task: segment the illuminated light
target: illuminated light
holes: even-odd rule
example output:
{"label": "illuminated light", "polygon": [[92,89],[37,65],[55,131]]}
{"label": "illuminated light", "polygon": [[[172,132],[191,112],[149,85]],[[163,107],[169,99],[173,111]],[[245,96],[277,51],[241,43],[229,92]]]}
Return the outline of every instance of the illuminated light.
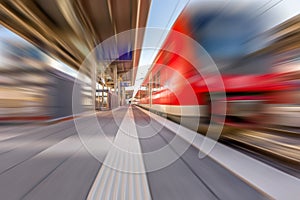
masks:
{"label": "illuminated light", "polygon": [[125,87],[125,91],[129,91],[134,90],[134,86],[127,86],[129,87]]}
{"label": "illuminated light", "polygon": [[56,60],[48,56],[48,64],[53,68],[60,71],[73,77],[76,77],[78,73],[77,71],[63,63]]}
{"label": "illuminated light", "polygon": [[142,91],[144,91],[148,90],[148,88],[144,86],[140,87],[141,92]]}
{"label": "illuminated light", "polygon": [[285,64],[281,64],[277,66],[274,67],[274,71],[276,72],[283,73],[298,72],[300,72],[300,61],[293,61],[295,62],[290,62]]}

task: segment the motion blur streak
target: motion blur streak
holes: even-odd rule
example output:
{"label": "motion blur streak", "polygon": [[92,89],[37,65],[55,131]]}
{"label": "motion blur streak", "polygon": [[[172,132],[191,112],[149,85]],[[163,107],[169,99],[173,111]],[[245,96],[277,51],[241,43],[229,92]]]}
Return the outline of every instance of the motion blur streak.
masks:
{"label": "motion blur streak", "polygon": [[[161,114],[201,133],[206,134],[209,125],[221,123],[218,118],[225,114],[217,107],[227,104],[225,125],[223,129],[220,141],[243,152],[259,158],[263,157],[268,159],[268,163],[299,177],[299,162],[300,94],[300,20],[299,9],[296,13],[291,10],[283,10],[281,15],[275,11],[286,6],[288,1],[269,1],[265,3],[256,1],[247,1],[243,2],[233,1],[203,2],[191,1],[176,20],[170,32],[150,68],[134,100],[136,104],[142,107]],[[205,61],[202,53],[187,41],[177,36],[177,32],[186,34],[202,45],[215,62],[221,74],[225,88],[226,98],[221,97],[222,90],[217,75]],[[188,92],[186,82],[175,78],[177,73],[181,74],[194,90]],[[200,118],[200,122],[197,128],[191,122],[193,118]],[[198,59],[197,64],[190,62],[186,57]],[[196,93],[198,104],[193,103],[192,96]],[[212,96],[219,97],[215,99],[218,106],[212,105]],[[194,112],[199,108],[201,112],[200,116]],[[209,73],[209,77],[204,77],[201,73]],[[286,19],[287,15],[292,17]],[[300,7],[299,3],[294,4]]]}
{"label": "motion blur streak", "polygon": [[[297,199],[300,184],[300,0],[294,0],[115,0],[0,0],[0,199],[70,199],[173,199]],[[214,144],[207,153],[201,147],[206,139]],[[101,162],[93,153],[94,149],[107,162]],[[149,43],[157,44],[154,49],[146,49]],[[161,34],[156,34],[153,28],[162,28]]]}

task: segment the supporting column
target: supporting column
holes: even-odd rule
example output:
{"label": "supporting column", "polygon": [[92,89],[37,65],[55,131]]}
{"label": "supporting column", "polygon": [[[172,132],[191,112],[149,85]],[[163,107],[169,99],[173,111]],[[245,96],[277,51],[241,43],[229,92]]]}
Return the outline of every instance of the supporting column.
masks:
{"label": "supporting column", "polygon": [[119,101],[120,102],[118,87],[119,89],[119,82],[117,74],[117,66],[116,64],[113,68],[113,72],[114,86],[115,94],[117,94],[117,99],[118,97],[117,101],[117,105],[115,106],[119,106],[120,105]]}
{"label": "supporting column", "polygon": [[[104,84],[100,85],[102,86],[102,94],[101,94],[102,96],[101,100],[102,98],[101,104],[101,108],[105,107],[104,106],[104,87],[105,89]],[[107,93],[107,95],[108,95],[108,94]]]}
{"label": "supporting column", "polygon": [[119,106],[123,105],[121,103],[121,89],[120,84],[121,80],[119,77],[118,82],[118,106]]}
{"label": "supporting column", "polygon": [[96,107],[96,91],[97,75],[97,70],[96,66],[95,59],[91,60],[92,63],[90,64],[92,65],[91,72],[91,90],[92,100],[91,107],[93,104],[93,108],[95,111]]}
{"label": "supporting column", "polygon": [[122,95],[121,100],[123,105],[127,104],[126,103],[126,98],[125,91],[125,87],[122,87]]}

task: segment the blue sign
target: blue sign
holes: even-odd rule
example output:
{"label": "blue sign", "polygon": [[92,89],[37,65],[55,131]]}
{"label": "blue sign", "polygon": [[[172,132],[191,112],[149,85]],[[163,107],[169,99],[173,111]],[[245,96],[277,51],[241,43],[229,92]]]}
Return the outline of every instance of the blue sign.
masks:
{"label": "blue sign", "polygon": [[120,87],[126,87],[130,86],[130,83],[128,82],[120,82]]}

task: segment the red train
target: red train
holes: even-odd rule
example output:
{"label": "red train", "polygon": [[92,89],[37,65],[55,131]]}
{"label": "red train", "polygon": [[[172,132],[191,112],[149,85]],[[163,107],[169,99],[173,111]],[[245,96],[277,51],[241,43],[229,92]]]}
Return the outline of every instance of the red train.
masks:
{"label": "red train", "polygon": [[[185,8],[173,26],[145,79],[135,98],[139,106],[164,114],[170,118],[177,121],[183,118],[188,119],[196,118],[200,119],[200,123],[207,123],[211,121],[218,121],[218,117],[226,116],[226,123],[237,125],[254,123],[275,124],[279,125],[298,126],[298,122],[287,123],[284,119],[280,119],[272,112],[279,107],[289,107],[299,100],[298,83],[290,79],[284,73],[272,71],[275,58],[267,49],[272,47],[259,47],[262,41],[257,38],[254,42],[252,38],[261,32],[261,27],[255,24],[250,24],[247,11],[240,9],[229,11],[212,8],[204,10],[196,6],[190,5]],[[216,63],[218,71],[212,70],[211,63],[205,61],[204,55],[194,42],[200,43]],[[188,35],[188,39],[182,35]]]}

